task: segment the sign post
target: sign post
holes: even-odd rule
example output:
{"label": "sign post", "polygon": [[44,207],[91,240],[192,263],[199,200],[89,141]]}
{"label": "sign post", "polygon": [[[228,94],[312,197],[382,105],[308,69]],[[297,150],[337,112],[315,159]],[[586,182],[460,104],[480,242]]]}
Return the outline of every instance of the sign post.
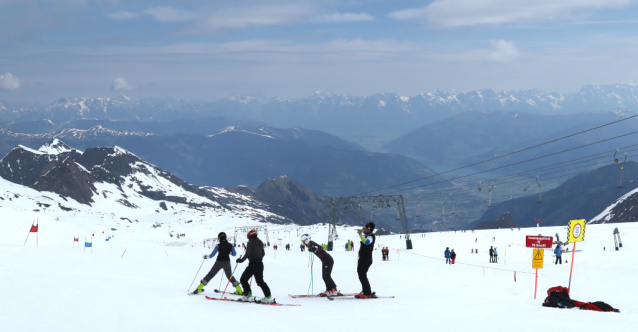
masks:
{"label": "sign post", "polygon": [[569,293],[571,290],[571,282],[574,262],[575,252],[575,248],[576,242],[584,241],[586,223],[586,219],[579,219],[577,220],[570,220],[568,224],[568,243],[573,243],[572,257],[570,271],[569,283],[568,287]]}
{"label": "sign post", "polygon": [[553,239],[551,236],[526,236],[526,247],[533,248],[532,263],[532,268],[536,270],[535,283],[534,299],[536,299],[537,292],[537,288],[538,270],[543,268],[544,256],[544,249],[552,247]]}

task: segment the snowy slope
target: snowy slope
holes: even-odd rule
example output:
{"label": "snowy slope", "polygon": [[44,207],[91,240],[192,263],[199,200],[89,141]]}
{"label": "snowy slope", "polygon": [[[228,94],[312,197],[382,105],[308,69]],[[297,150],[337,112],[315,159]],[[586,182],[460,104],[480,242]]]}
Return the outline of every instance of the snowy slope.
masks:
{"label": "snowy slope", "polygon": [[[602,300],[621,310],[621,314],[544,308],[541,304],[547,289],[558,285],[567,286],[570,264],[550,265],[551,253],[546,252],[545,267],[539,271],[537,300],[533,300],[534,282],[530,250],[524,247],[525,235],[565,235],[565,227],[532,228],[517,230],[488,230],[464,233],[446,232],[412,236],[414,249],[405,252],[405,242],[396,235],[379,237],[377,244],[391,248],[390,261],[382,262],[378,249],[369,276],[372,287],[379,295],[396,295],[395,299],[332,301],[325,299],[291,299],[286,294],[307,294],[310,284],[309,255],[298,251],[298,235],[309,232],[318,243],[327,242],[327,226],[302,227],[269,224],[269,240],[280,245],[280,250],[266,249],[265,278],[278,302],[302,305],[298,307],[275,307],[205,300],[203,296],[186,296],[188,287],[195,277],[193,288],[212,266],[213,260],[202,261],[201,256],[212,250],[203,246],[203,241],[225,230],[232,238],[234,226],[255,225],[254,221],[208,211],[196,214],[191,211],[138,214],[134,223],[88,209],[64,215],[54,210],[34,212],[30,208],[37,193],[2,181],[2,186],[24,195],[17,199],[0,201],[3,221],[0,225],[0,293],[0,320],[5,331],[176,331],[257,329],[261,331],[335,330],[400,331],[536,331],[559,327],[572,331],[634,331],[638,323],[638,306],[635,302],[637,263],[638,224],[588,225],[584,242],[578,243],[572,282],[572,298],[584,301]],[[361,290],[356,271],[357,253],[342,250],[347,239],[356,240],[355,228],[339,228],[340,239],[335,242],[333,278],[342,291],[355,292]],[[72,237],[89,238],[95,232],[93,251],[73,246]],[[34,234],[23,244],[32,221],[38,217],[40,225],[39,246],[35,246]],[[445,247],[454,248],[458,255],[456,265],[445,265],[442,258]],[[613,251],[612,228],[620,227],[624,247],[619,251]],[[211,289],[225,286],[226,280],[219,275],[206,287],[205,295],[218,296]],[[502,260],[497,264],[488,264],[487,249],[497,246]],[[314,269],[314,293],[323,290],[318,261]],[[187,234],[179,239],[169,236],[169,232]],[[281,249],[287,242],[293,245],[292,252]],[[240,275],[247,263],[237,267],[236,276]],[[254,293],[263,294],[253,281]],[[116,235],[109,241],[104,241],[107,235]],[[571,262],[571,255],[565,254],[564,259]],[[469,253],[476,248],[481,254]]]}

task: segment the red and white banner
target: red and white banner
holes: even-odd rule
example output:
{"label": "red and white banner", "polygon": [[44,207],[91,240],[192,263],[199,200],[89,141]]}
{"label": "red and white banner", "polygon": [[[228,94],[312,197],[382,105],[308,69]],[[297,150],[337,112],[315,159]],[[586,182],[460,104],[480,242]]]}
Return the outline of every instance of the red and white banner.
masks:
{"label": "red and white banner", "polygon": [[549,236],[526,236],[526,247],[531,248],[535,248],[539,249],[546,248],[551,248],[553,244],[553,237]]}

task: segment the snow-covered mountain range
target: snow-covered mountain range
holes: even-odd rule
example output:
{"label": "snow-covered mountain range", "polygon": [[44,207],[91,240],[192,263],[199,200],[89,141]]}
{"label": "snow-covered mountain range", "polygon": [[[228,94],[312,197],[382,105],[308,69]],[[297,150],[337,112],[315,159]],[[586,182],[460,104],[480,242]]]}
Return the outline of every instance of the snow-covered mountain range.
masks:
{"label": "snow-covered mountain range", "polygon": [[[131,220],[137,215],[152,213],[178,213],[215,215],[248,220],[275,223],[292,223],[307,224],[325,216],[315,210],[324,210],[325,198],[315,194],[284,177],[268,180],[263,186],[270,188],[288,187],[287,191],[272,188],[270,194],[262,192],[260,197],[270,197],[270,203],[265,203],[255,198],[259,196],[256,191],[248,192],[239,188],[200,187],[187,183],[172,174],[144,161],[130,152],[117,146],[91,148],[81,151],[70,147],[58,139],[53,139],[36,150],[19,145],[0,160],[0,199],[12,201],[16,198],[25,202],[23,208],[31,210],[47,209],[63,213],[82,210],[109,214],[115,211]],[[304,207],[294,206],[284,209],[279,206],[291,190],[296,192],[305,191],[308,198],[315,206],[304,211]],[[281,214],[272,213],[271,209],[277,209]],[[272,194],[278,190],[284,193]]]}
{"label": "snow-covered mountain range", "polygon": [[273,126],[285,128],[300,126],[306,128],[326,131],[334,134],[380,130],[384,133],[404,132],[424,124],[440,120],[467,110],[490,111],[518,111],[545,114],[566,114],[617,109],[638,110],[638,85],[632,83],[597,86],[586,86],[576,93],[562,93],[537,90],[511,90],[495,91],[491,89],[468,91],[437,91],[411,96],[402,96],[395,93],[378,93],[367,96],[349,96],[337,95],[327,92],[318,92],[311,96],[296,100],[245,95],[234,95],[212,102],[189,101],[170,99],[147,99],[136,101],[122,95],[111,98],[63,98],[47,106],[32,105],[28,106],[0,102],[0,122],[23,121],[45,119],[60,122],[82,119],[96,119],[154,121],[201,118],[208,116],[227,116],[247,120],[261,121]]}

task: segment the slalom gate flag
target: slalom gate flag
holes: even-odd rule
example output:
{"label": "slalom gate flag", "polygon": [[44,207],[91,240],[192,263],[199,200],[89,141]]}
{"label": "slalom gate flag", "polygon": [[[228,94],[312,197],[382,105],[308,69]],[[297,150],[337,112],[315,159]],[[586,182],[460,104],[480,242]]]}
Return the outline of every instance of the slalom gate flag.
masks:
{"label": "slalom gate flag", "polygon": [[85,243],[85,247],[92,247],[92,243],[86,242]]}
{"label": "slalom gate flag", "polygon": [[79,238],[75,238],[75,236],[73,241],[75,242],[79,242]]}
{"label": "slalom gate flag", "polygon": [[31,232],[36,232],[37,234],[38,230],[38,225],[32,225],[30,231]]}

